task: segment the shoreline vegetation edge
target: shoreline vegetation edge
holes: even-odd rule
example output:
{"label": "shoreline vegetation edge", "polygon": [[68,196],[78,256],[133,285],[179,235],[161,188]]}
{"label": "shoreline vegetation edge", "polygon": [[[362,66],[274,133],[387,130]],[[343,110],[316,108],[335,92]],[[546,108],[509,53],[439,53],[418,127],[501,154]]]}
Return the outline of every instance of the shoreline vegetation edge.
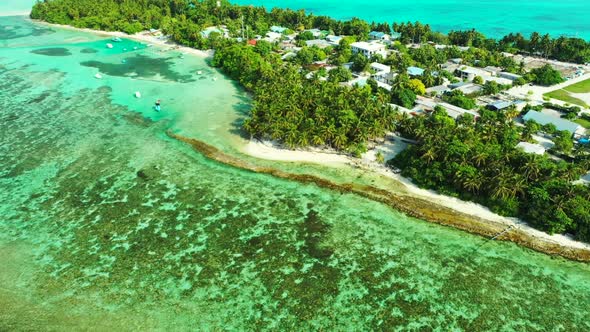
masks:
{"label": "shoreline vegetation edge", "polygon": [[[188,144],[196,151],[217,162],[241,169],[307,184],[314,184],[319,187],[346,193],[356,194],[369,199],[380,202],[410,216],[441,225],[452,227],[466,232],[493,240],[508,241],[539,252],[553,256],[558,256],[571,260],[582,262],[590,262],[590,245],[558,235],[559,239],[546,233],[536,230],[522,222],[515,222],[497,215],[506,221],[495,221],[480,216],[476,213],[472,213],[436,202],[429,201],[427,196],[416,193],[404,195],[394,193],[380,188],[352,183],[338,184],[314,175],[293,174],[274,168],[257,166],[233,156],[228,155],[217,148],[199,140],[175,134],[171,132],[166,132],[167,136],[178,141]],[[102,36],[125,38],[164,47],[171,47],[179,51],[206,58],[213,57],[214,50],[204,51],[184,46],[169,40],[162,40],[152,36],[140,33],[131,35],[116,31],[104,31],[85,28],[79,28],[37,20],[31,21],[46,26],[90,33]],[[407,188],[414,189],[420,189],[409,181],[403,181],[390,177]],[[241,149],[245,154],[262,159],[266,159],[245,149]],[[293,151],[275,147],[269,148],[282,153],[288,153]],[[350,158],[342,154],[329,154],[345,160]],[[328,167],[335,161],[329,160],[321,165]],[[388,176],[378,170],[370,169],[384,176]],[[291,161],[301,161],[294,157]]]}

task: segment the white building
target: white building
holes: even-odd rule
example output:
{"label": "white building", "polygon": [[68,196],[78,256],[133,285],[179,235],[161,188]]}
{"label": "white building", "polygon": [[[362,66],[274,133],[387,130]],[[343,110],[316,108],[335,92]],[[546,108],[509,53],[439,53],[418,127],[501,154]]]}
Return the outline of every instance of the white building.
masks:
{"label": "white building", "polygon": [[374,70],[375,70],[376,74],[375,75],[385,74],[391,72],[391,67],[387,65],[382,64],[375,62],[373,63],[371,63],[370,68]]}
{"label": "white building", "polygon": [[534,144],[526,142],[520,142],[516,147],[522,150],[526,153],[533,154],[542,155],[545,153],[546,149],[542,146],[538,144]]}
{"label": "white building", "polygon": [[357,54],[360,53],[364,55],[369,58],[377,54],[384,54],[386,46],[384,44],[378,43],[356,42],[351,44],[351,46],[353,54]]}

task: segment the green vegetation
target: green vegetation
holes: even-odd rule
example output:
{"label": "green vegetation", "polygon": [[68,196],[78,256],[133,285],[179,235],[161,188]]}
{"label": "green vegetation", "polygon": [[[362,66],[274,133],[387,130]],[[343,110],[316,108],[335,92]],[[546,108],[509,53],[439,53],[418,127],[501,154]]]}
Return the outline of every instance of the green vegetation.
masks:
{"label": "green vegetation", "polygon": [[568,86],[563,89],[569,91],[567,92],[578,93],[590,93],[590,79],[588,79]]}
{"label": "green vegetation", "polygon": [[529,78],[529,80],[539,85],[549,86],[561,83],[565,81],[562,76],[560,72],[554,69],[548,63],[542,67],[533,69],[527,75]]}
{"label": "green vegetation", "polygon": [[[587,186],[570,184],[588,170],[590,163],[588,157],[575,163],[553,160],[548,157],[525,153],[515,148],[522,135],[507,113],[482,110],[480,119],[474,123],[472,116],[463,116],[455,121],[439,108],[429,117],[416,117],[403,120],[398,129],[402,135],[418,142],[398,155],[390,164],[403,170],[403,174],[422,187],[481,203],[502,215],[522,217],[534,226],[550,233],[570,232],[582,241],[590,241],[590,190]],[[572,140],[564,133],[559,141],[563,149],[571,149]]]}
{"label": "green vegetation", "polygon": [[583,101],[570,95],[566,90],[560,89],[559,90],[555,90],[548,93],[544,94],[544,97],[552,98],[554,99],[561,100],[568,103],[578,105],[583,107],[588,108],[588,105]]}
{"label": "green vegetation", "polygon": [[254,92],[254,103],[250,116],[244,124],[244,129],[254,137],[276,140],[290,147],[305,147],[310,145],[327,146],[347,151],[355,155],[365,152],[367,140],[383,136],[387,131],[392,130],[397,113],[385,102],[389,97],[381,92],[375,98],[370,87],[344,87],[332,80],[307,79],[298,67],[286,64],[281,66],[281,60],[274,54],[264,56],[255,52],[252,48],[242,44],[236,44],[217,50],[212,63]]}
{"label": "green vegetation", "polygon": [[590,120],[585,118],[577,118],[579,119],[575,119],[574,121],[582,126],[587,129],[590,129]]}
{"label": "green vegetation", "polygon": [[467,110],[473,109],[477,106],[474,99],[468,97],[464,95],[462,91],[458,90],[455,90],[451,92],[446,94],[442,97],[444,101],[448,102],[448,103],[464,109],[469,109]]}

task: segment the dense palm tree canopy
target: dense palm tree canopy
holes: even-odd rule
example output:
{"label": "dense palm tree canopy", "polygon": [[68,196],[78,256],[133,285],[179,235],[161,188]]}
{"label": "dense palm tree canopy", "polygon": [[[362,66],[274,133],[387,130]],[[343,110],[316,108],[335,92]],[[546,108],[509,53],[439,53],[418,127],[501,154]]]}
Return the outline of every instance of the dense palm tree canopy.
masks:
{"label": "dense palm tree canopy", "polygon": [[481,203],[498,213],[509,216],[520,216],[535,226],[550,233],[573,233],[581,240],[590,241],[590,190],[587,185],[576,185],[571,183],[589,170],[590,160],[587,156],[573,162],[557,161],[543,155],[528,154],[516,148],[517,143],[525,138],[526,131],[518,128],[506,113],[480,110],[481,117],[476,123],[470,115],[454,120],[442,109],[438,109],[429,117],[417,117],[404,119],[398,126],[401,134],[419,142],[398,155],[390,164],[403,169],[402,174],[411,178],[420,186]]}

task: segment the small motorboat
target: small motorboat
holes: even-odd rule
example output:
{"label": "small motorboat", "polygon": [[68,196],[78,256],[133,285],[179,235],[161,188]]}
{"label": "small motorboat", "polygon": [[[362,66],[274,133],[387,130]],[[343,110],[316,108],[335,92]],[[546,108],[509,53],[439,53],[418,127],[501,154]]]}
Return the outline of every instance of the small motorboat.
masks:
{"label": "small motorboat", "polygon": [[122,40],[118,37],[113,37],[111,40],[114,42],[121,42]]}
{"label": "small motorboat", "polygon": [[202,71],[197,71],[198,76],[199,75],[202,75]]}
{"label": "small motorboat", "polygon": [[141,98],[141,93],[138,91],[136,91],[134,95],[136,98]]}
{"label": "small motorboat", "polygon": [[139,48],[136,46],[132,48],[135,50],[137,50]]}
{"label": "small motorboat", "polygon": [[161,100],[158,99],[155,104],[154,109],[155,111],[160,112],[161,110]]}
{"label": "small motorboat", "polygon": [[107,48],[112,49],[113,47],[114,46],[110,43],[107,43],[106,46]]}
{"label": "small motorboat", "polygon": [[99,73],[97,73],[94,77],[97,79],[102,79],[102,75]]}

